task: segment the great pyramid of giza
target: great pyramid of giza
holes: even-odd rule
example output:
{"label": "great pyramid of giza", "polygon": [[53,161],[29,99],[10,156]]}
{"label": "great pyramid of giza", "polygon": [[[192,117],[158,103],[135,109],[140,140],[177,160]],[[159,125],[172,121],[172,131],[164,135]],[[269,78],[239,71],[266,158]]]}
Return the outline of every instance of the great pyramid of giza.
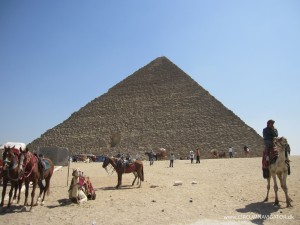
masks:
{"label": "great pyramid of giza", "polygon": [[[253,129],[246,124],[241,119],[204,89],[188,75],[165,57],[159,57],[111,88],[108,92],[93,100],[72,115],[66,120],[46,132],[29,144],[29,148],[34,149],[41,147],[61,147],[68,148],[71,153],[93,153],[98,155],[109,154],[113,155],[118,152],[129,153],[133,155],[139,154],[143,155],[144,151],[156,150],[160,148],[164,148],[175,153],[177,158],[181,157],[185,158],[190,150],[201,149],[201,158],[211,158],[210,150],[227,151],[231,145],[237,153],[237,157],[243,157],[243,148],[246,144],[251,150],[251,156],[260,156],[263,148],[262,137]],[[111,144],[113,138],[119,138],[119,143],[115,146]]]}

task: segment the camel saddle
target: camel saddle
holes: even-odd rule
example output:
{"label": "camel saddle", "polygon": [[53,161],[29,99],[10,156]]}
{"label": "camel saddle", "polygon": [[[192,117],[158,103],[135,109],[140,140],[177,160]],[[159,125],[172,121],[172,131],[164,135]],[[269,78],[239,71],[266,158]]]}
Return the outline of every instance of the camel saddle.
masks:
{"label": "camel saddle", "polygon": [[[263,152],[262,165],[263,174],[263,178],[267,179],[268,177],[269,179],[269,165],[274,164],[278,158],[278,152],[273,146],[270,150],[269,161],[267,161],[267,149],[265,148]],[[288,168],[288,175],[290,175],[290,166],[288,158],[287,160],[286,158],[285,162]]]}

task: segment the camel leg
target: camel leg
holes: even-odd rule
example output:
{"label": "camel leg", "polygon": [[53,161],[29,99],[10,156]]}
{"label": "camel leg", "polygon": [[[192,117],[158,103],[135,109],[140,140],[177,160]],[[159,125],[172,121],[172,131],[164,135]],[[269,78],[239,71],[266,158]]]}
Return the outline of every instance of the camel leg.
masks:
{"label": "camel leg", "polygon": [[270,186],[270,176],[267,180],[268,184],[267,185],[267,194],[265,199],[264,200],[265,203],[266,201],[267,203],[269,194]]}
{"label": "camel leg", "polygon": [[274,205],[279,205],[278,194],[278,188],[276,176],[274,173],[272,176],[274,184],[275,199]]}
{"label": "camel leg", "polygon": [[288,195],[288,190],[286,182],[287,178],[287,173],[285,173],[279,178],[280,180],[281,186],[284,191],[286,199],[286,207],[292,207],[291,202],[291,200],[289,196]]}

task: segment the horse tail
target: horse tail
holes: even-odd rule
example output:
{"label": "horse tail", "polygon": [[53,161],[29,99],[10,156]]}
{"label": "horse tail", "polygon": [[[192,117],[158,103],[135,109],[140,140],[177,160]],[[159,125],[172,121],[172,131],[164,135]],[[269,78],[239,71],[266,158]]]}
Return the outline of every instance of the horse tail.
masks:
{"label": "horse tail", "polygon": [[49,180],[49,185],[47,190],[46,191],[46,195],[49,196],[50,194],[50,182]]}
{"label": "horse tail", "polygon": [[52,176],[54,172],[54,165],[52,161],[50,160],[48,160],[51,166],[50,169],[49,174],[47,178],[48,180],[49,178],[47,190],[45,190],[47,196],[51,195],[50,194],[50,183]]}

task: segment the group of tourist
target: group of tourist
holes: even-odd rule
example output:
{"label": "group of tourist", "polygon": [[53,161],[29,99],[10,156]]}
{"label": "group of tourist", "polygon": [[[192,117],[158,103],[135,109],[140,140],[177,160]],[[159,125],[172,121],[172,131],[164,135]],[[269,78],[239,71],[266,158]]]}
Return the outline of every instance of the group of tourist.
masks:
{"label": "group of tourist", "polygon": [[[269,161],[270,150],[273,146],[273,141],[275,137],[278,137],[278,132],[276,128],[274,126],[275,121],[270,119],[267,123],[267,127],[263,129],[263,137],[265,145],[265,148],[267,152],[267,156],[266,160]],[[195,155],[196,157],[196,163],[200,163],[200,151],[198,147],[195,151],[191,150],[188,157],[192,165],[194,163]],[[175,156],[173,152],[171,152],[169,158],[170,162],[169,167],[173,167],[175,158]],[[233,158],[234,156],[234,150],[232,146],[230,146],[228,150],[229,158]],[[246,144],[243,148],[245,154],[247,157],[250,151],[249,147]],[[288,160],[288,154],[290,154],[290,148],[288,144],[287,146],[286,157]],[[153,165],[153,158],[154,160],[153,154],[151,158],[150,156],[150,165]],[[151,153],[154,154],[152,150]]]}
{"label": "group of tourist", "polygon": [[[192,149],[189,153],[189,158],[191,161],[191,165],[194,161],[195,156],[196,154],[196,163],[200,163],[200,151],[198,147],[195,151],[195,153]],[[173,152],[171,152],[170,157],[170,162],[169,167],[173,167],[174,162],[175,158],[175,156]]]}

